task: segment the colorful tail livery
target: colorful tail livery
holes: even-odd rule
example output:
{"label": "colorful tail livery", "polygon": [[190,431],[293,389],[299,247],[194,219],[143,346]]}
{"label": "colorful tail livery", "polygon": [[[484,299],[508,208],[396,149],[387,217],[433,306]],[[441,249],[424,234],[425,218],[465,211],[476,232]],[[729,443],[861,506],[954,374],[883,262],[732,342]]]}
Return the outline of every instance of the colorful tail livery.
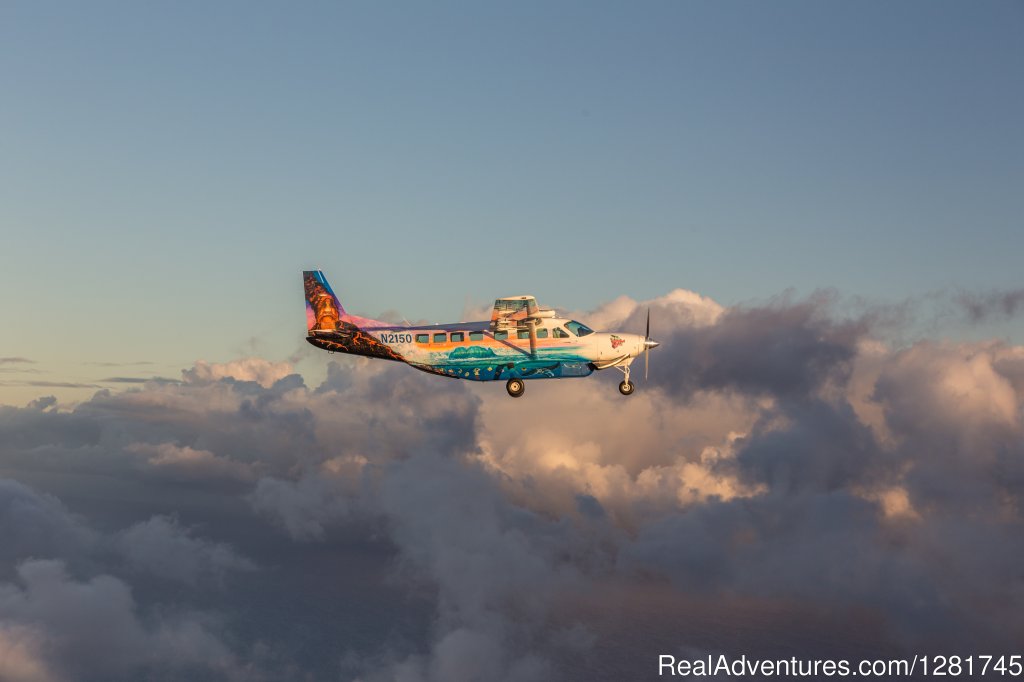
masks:
{"label": "colorful tail livery", "polygon": [[580,377],[601,369],[618,368],[625,376],[618,388],[623,395],[631,395],[636,388],[630,380],[630,364],[659,344],[649,339],[650,317],[648,312],[647,335],[596,332],[578,321],[558,317],[553,309],[541,309],[533,296],[516,296],[496,299],[490,320],[436,325],[397,325],[347,314],[321,271],[303,271],[306,304],[307,342],[323,350],[401,361],[423,371],[443,376],[480,381],[505,380],[508,393],[515,398],[524,394],[526,379]]}
{"label": "colorful tail livery", "polygon": [[316,331],[335,331],[345,312],[322,272],[318,271],[304,271],[303,276],[306,304],[307,330],[311,332]]}

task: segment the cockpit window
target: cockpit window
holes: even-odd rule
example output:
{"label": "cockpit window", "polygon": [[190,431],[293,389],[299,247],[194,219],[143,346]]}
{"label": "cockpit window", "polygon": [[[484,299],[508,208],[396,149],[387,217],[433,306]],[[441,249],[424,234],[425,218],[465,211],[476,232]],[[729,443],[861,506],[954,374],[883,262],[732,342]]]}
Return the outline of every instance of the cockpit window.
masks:
{"label": "cockpit window", "polygon": [[594,333],[593,330],[582,324],[576,321],[571,321],[565,324],[566,328],[578,336],[582,337]]}

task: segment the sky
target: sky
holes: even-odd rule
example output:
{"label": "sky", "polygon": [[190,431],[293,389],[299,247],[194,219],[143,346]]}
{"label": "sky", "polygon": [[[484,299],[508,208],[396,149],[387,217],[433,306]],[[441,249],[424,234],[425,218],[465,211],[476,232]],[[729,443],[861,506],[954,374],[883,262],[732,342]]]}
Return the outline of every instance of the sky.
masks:
{"label": "sky", "polygon": [[[893,302],[963,290],[984,292],[1018,288],[1024,177],[1022,8],[1016,2],[950,3],[597,3],[435,4],[305,3],[300,9],[273,3],[12,3],[0,7],[0,131],[0,229],[8,245],[0,255],[3,356],[37,360],[42,380],[92,384],[107,376],[89,362],[158,362],[150,375],[173,374],[196,358],[222,362],[258,351],[283,360],[302,343],[298,271],[320,266],[352,311],[442,322],[505,294],[532,293],[545,305],[586,312],[623,293],[645,300],[682,286],[728,304],[832,287],[849,296]],[[32,392],[6,386],[4,401],[25,404]],[[51,334],[55,315],[70,333]],[[995,333],[1019,334],[1019,324]]]}
{"label": "sky", "polygon": [[[1024,240],[1024,7],[1019,2],[413,3],[114,3],[9,2],[0,4],[0,565],[0,679],[13,682],[160,680],[423,682],[654,679],[657,655],[884,658],[921,654],[1015,653],[1024,637],[1024,292],[1019,263]],[[574,381],[529,382],[525,398],[510,400],[500,385],[442,380],[395,363],[323,354],[305,343],[300,270],[322,267],[349,313],[438,323],[485,315],[495,297],[528,293],[597,329],[641,332],[649,309],[655,340],[650,377],[623,398],[610,371]]]}

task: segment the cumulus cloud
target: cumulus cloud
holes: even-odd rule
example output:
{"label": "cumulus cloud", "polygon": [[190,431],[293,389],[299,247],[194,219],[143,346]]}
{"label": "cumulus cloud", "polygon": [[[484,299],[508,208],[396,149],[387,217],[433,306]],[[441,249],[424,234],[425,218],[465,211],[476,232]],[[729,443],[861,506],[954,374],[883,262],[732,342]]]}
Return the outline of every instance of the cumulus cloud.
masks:
{"label": "cumulus cloud", "polygon": [[38,398],[32,401],[27,406],[32,409],[45,410],[56,406],[57,401],[55,396],[50,395]]}
{"label": "cumulus cloud", "polygon": [[230,678],[242,669],[215,633],[216,618],[199,610],[163,604],[152,597],[146,613],[139,607],[125,578],[112,575],[127,565],[136,577],[154,576],[194,584],[206,575],[219,580],[226,571],[253,570],[253,564],[226,545],[198,538],[171,519],[158,516],[113,535],[97,530],[51,495],[40,493],[16,481],[0,479],[0,533],[5,538],[0,550],[0,677],[5,680],[129,679],[145,669],[205,669]]}
{"label": "cumulus cloud", "polygon": [[439,616],[430,658],[416,676],[431,680],[472,679],[544,680],[550,674],[542,635],[552,601],[577,587],[578,571],[570,556],[576,541],[566,524],[539,517],[505,501],[483,469],[432,455],[425,455],[394,465],[382,482],[380,503],[405,563],[437,588]]}
{"label": "cumulus cloud", "polygon": [[731,390],[751,395],[792,396],[807,395],[831,379],[843,381],[856,354],[857,343],[866,334],[868,327],[864,320],[838,320],[829,313],[830,295],[820,294],[806,300],[793,301],[788,296],[777,299],[764,306],[733,308],[721,313],[714,324],[701,326],[683,323],[671,326],[660,338],[664,347],[663,356],[671,357],[673,361],[655,375],[657,383],[671,394],[686,396],[696,390]]}
{"label": "cumulus cloud", "polygon": [[323,539],[325,532],[325,526],[345,517],[350,507],[343,490],[334,479],[315,476],[304,476],[296,482],[269,477],[260,480],[250,498],[254,509],[270,517],[282,525],[293,538],[300,541]]}
{"label": "cumulus cloud", "polygon": [[651,310],[652,328],[652,337],[659,331],[668,331],[683,327],[705,327],[715,323],[727,309],[710,298],[688,290],[676,289],[667,294],[647,301],[638,301],[626,296],[621,296],[589,312],[576,311],[571,315],[585,320],[596,329],[623,329],[641,333],[645,330],[647,310]]}
{"label": "cumulus cloud", "polygon": [[98,540],[95,533],[79,519],[72,515],[58,499],[51,495],[40,494],[18,481],[0,479],[0,537],[4,538],[0,546],[0,562],[13,562],[28,557],[47,557],[59,552],[74,555],[86,550]]}
{"label": "cumulus cloud", "polygon": [[251,466],[242,462],[218,456],[207,450],[200,450],[185,446],[179,446],[172,443],[151,444],[139,443],[127,447],[126,451],[140,454],[146,457],[146,462],[157,475],[171,477],[184,481],[248,481],[254,477]]}
{"label": "cumulus cloud", "polygon": [[24,626],[8,625],[0,625],[0,679],[12,682],[49,682],[57,678],[49,668],[44,657],[42,638],[38,631]]}
{"label": "cumulus cloud", "polygon": [[116,545],[133,567],[163,578],[193,584],[205,577],[221,580],[227,571],[251,571],[257,567],[248,559],[241,556],[226,544],[212,542],[193,536],[190,530],[181,526],[175,518],[166,516],[155,516],[150,519],[136,524],[121,532],[117,538]]}
{"label": "cumulus cloud", "polygon": [[[572,314],[596,327],[642,331],[650,308],[653,336],[663,344],[651,353],[652,378],[624,399],[605,374],[575,381],[537,382],[522,400],[509,400],[500,387],[442,380],[394,363],[348,358],[329,363],[325,381],[312,387],[288,365],[252,358],[220,365],[198,362],[177,382],[150,382],[99,393],[70,409],[0,408],[0,467],[13,481],[0,483],[0,528],[11,541],[0,553],[5,605],[0,633],[12,669],[27,679],[57,679],[81,659],[94,674],[128,677],[164,666],[175,646],[205,675],[279,679],[454,680],[620,679],[635,674],[643,647],[741,652],[855,655],[954,645],[1003,649],[1024,638],[1021,495],[1024,490],[1024,348],[1007,342],[893,341],[868,308],[852,315],[833,292],[727,307],[692,292],[677,290],[648,302],[619,297],[595,311]],[[110,660],[106,669],[78,647],[74,613],[97,609],[101,594],[116,625],[109,641],[83,640]],[[65,596],[68,612],[52,618],[42,606],[41,586]]]}
{"label": "cumulus cloud", "polygon": [[[77,581],[69,576],[62,562],[53,560],[27,560],[18,566],[16,582],[0,584],[0,613],[7,632],[36,633],[23,649],[16,647],[14,651],[29,654],[41,648],[61,678],[91,679],[106,675],[120,675],[131,669],[186,667],[196,664],[203,664],[219,670],[228,670],[232,663],[230,654],[194,615],[180,615],[147,627],[139,620],[134,599],[128,586],[113,576],[100,575],[85,581]],[[27,675],[35,672],[31,664],[38,659],[25,657]]]}
{"label": "cumulus cloud", "polygon": [[279,380],[292,373],[292,366],[286,362],[272,362],[256,357],[251,357],[224,363],[209,363],[201,360],[196,362],[193,367],[182,372],[185,381],[198,383],[215,381],[226,378],[230,378],[240,381],[253,381],[264,387],[269,387]]}

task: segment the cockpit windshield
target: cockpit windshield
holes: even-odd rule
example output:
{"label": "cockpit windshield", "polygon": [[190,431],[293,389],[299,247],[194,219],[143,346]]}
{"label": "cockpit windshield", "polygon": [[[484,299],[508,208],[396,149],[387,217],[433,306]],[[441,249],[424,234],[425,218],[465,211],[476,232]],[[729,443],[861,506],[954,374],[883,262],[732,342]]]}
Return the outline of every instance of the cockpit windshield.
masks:
{"label": "cockpit windshield", "polygon": [[582,324],[576,321],[571,321],[565,324],[565,327],[578,336],[582,337],[594,333],[593,330]]}

